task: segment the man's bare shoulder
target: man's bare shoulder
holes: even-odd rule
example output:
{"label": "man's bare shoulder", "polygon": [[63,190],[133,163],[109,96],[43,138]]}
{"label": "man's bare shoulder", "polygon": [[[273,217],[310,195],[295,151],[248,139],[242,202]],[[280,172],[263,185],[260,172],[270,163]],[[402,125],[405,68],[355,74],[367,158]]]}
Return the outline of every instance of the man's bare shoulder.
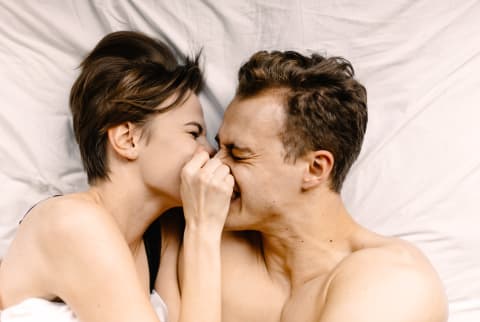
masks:
{"label": "man's bare shoulder", "polygon": [[384,239],[386,241],[374,247],[363,248],[355,251],[339,263],[332,273],[326,292],[326,303],[321,315],[320,322],[328,321],[332,322],[349,320],[374,322],[379,321],[404,322],[408,321],[425,322],[443,322],[447,320],[447,304],[444,290],[441,282],[437,274],[428,260],[419,250],[408,242],[397,239]]}

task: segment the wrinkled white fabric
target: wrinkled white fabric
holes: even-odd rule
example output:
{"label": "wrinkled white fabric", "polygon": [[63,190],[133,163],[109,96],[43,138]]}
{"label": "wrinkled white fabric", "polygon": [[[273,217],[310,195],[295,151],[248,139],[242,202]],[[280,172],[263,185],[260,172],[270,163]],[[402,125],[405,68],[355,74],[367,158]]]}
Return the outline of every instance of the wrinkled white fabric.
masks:
{"label": "wrinkled white fabric", "polygon": [[[53,302],[38,298],[29,298],[14,306],[8,308],[0,312],[0,321],[3,322],[66,322],[80,322],[70,308],[66,304]],[[151,302],[154,307],[161,322],[167,322],[167,307],[159,295],[154,291],[151,295]]]}

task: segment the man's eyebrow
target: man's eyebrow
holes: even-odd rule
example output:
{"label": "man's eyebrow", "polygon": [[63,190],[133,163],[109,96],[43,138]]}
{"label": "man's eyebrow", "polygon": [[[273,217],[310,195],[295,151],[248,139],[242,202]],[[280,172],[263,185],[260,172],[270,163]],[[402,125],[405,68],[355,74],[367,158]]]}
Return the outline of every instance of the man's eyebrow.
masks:
{"label": "man's eyebrow", "polygon": [[194,121],[188,122],[183,125],[189,126],[187,125],[195,126],[197,127],[200,134],[202,134],[204,130],[202,125],[200,123]]}
{"label": "man's eyebrow", "polygon": [[[243,152],[251,153],[252,151],[250,148],[246,147],[238,146],[237,144],[228,142],[223,144],[227,148],[227,150],[231,150],[230,151],[234,149]],[[220,139],[218,133],[215,137],[215,140],[219,147],[221,144]]]}

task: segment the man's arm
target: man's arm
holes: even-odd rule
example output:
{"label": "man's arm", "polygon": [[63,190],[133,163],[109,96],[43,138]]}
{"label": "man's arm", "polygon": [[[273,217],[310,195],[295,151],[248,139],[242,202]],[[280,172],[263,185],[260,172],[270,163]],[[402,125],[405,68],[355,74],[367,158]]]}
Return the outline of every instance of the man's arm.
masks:
{"label": "man's arm", "polygon": [[447,303],[443,287],[436,273],[425,258],[417,256],[403,256],[395,257],[380,249],[369,249],[360,251],[349,256],[338,268],[328,288],[325,304],[318,322],[342,322],[346,321],[365,322],[446,322],[448,315]]}

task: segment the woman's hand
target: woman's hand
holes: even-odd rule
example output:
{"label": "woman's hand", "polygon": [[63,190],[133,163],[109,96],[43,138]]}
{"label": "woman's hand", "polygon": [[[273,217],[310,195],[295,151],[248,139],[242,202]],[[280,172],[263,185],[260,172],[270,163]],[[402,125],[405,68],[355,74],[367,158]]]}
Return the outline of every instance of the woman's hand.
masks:
{"label": "woman's hand", "polygon": [[230,173],[230,169],[217,158],[210,158],[206,151],[197,151],[189,162],[184,167],[181,174],[181,195],[183,203],[184,213],[187,226],[191,228],[206,228],[221,232],[229,209],[231,197],[233,190],[234,181],[233,177]]}
{"label": "woman's hand", "polygon": [[185,230],[183,244],[183,278],[181,290],[181,300],[179,322],[221,322],[221,268],[220,245],[223,228],[228,211],[233,190],[234,180],[229,168],[217,158],[210,158],[207,152],[202,151],[195,153],[191,161],[186,164],[182,171],[181,178],[181,194],[183,202],[185,221]]}

